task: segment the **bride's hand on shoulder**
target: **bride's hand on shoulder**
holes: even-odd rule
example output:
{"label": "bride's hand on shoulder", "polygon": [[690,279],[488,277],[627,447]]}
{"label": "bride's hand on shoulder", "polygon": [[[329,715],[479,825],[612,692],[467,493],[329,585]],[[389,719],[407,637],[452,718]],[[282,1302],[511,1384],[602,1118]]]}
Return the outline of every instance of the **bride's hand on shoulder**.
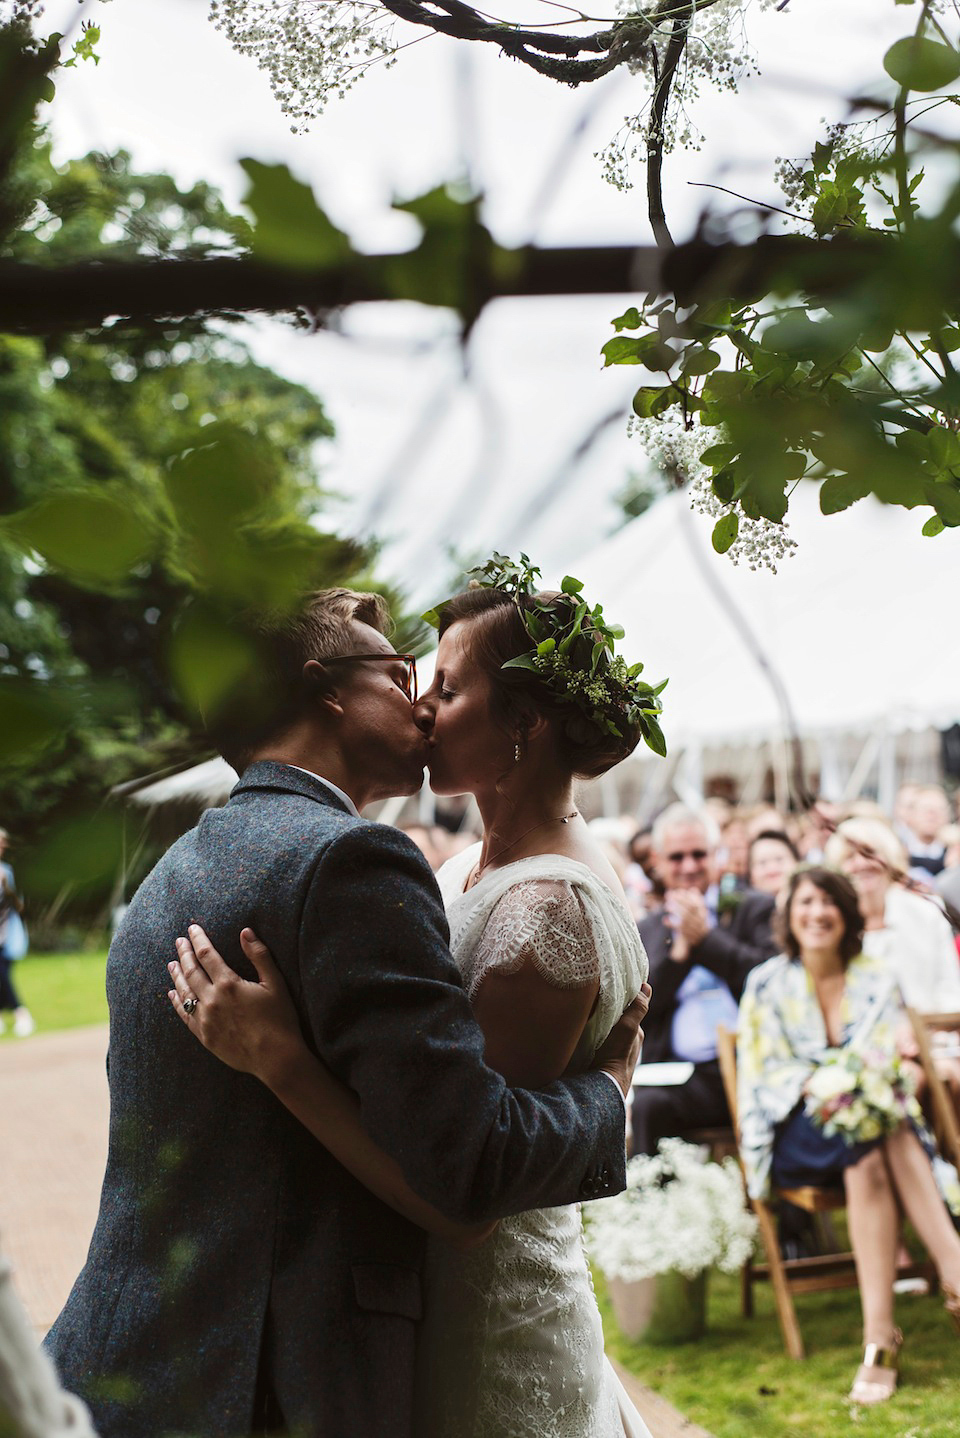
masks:
{"label": "bride's hand on shoulder", "polygon": [[167,996],[182,1021],[209,1051],[231,1068],[253,1074],[272,1088],[286,1064],[296,1059],[305,1047],[298,1016],[285,982],[270,953],[251,928],[241,930],[240,946],[258,974],[257,982],[243,979],[227,964],[199,925],[190,925],[187,936],[176,940],[178,959],[167,964],[175,987]]}

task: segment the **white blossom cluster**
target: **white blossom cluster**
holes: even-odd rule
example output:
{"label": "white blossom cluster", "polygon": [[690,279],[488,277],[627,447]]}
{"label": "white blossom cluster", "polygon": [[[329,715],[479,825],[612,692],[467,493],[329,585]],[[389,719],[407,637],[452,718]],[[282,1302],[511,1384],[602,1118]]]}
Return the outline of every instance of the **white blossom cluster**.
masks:
{"label": "white blossom cluster", "polygon": [[[734,92],[743,76],[759,72],[745,36],[745,15],[752,2],[761,10],[769,8],[778,0],[701,0],[696,6],[679,72],[675,78],[663,123],[663,146],[665,153],[678,147],[699,151],[705,137],[693,121],[688,110],[705,86]],[[632,167],[646,162],[651,136],[648,132],[650,101],[638,113],[627,117],[623,126],[603,150],[597,152],[606,180],[623,191],[632,188]],[[655,78],[651,45],[633,48],[628,63],[632,73],[645,75],[652,90]],[[673,16],[661,13],[650,37],[658,52],[658,69],[662,64]],[[649,14],[649,7],[640,0],[618,0],[618,11],[624,18]]]}
{"label": "white blossom cluster", "polygon": [[290,0],[282,5],[275,0],[211,0],[210,19],[240,53],[251,57],[266,74],[283,113],[291,119],[291,130],[300,131],[322,112],[329,97],[342,98],[370,64],[382,60],[392,65],[396,48],[393,37],[393,16],[381,5],[368,0]]}
{"label": "white blossom cluster", "polygon": [[623,1193],[586,1206],[586,1246],[597,1267],[607,1276],[630,1281],[675,1270],[690,1278],[713,1266],[730,1273],[739,1270],[753,1249],[757,1222],[746,1207],[742,1180],[736,1160],[727,1157],[722,1163],[706,1162],[700,1149],[680,1139],[662,1139],[656,1157],[636,1156],[627,1163],[627,1186]]}
{"label": "white blossom cluster", "polygon": [[[753,572],[764,567],[776,575],[778,563],[792,556],[799,546],[789,533],[786,521],[776,522],[765,519],[753,519],[746,516],[741,509],[739,513],[739,525],[737,537],[726,553],[734,565],[745,563]],[[690,501],[692,510],[703,514],[715,522],[729,511],[729,507],[716,497],[712,489],[709,476],[703,476],[690,485]]]}
{"label": "white blossom cluster", "polygon": [[[648,455],[658,467],[675,477],[678,485],[688,489],[691,508],[716,522],[730,508],[714,494],[711,486],[712,472],[700,462],[700,455],[706,447],[723,440],[723,431],[712,429],[709,438],[695,418],[685,421],[678,410],[674,409],[657,418],[643,419],[632,416],[628,421],[628,432],[638,438]],[[796,541],[789,535],[787,523],[749,518],[740,510],[738,536],[726,554],[734,564],[745,563],[753,570],[768,568],[776,574],[778,563],[791,556],[797,548]]]}

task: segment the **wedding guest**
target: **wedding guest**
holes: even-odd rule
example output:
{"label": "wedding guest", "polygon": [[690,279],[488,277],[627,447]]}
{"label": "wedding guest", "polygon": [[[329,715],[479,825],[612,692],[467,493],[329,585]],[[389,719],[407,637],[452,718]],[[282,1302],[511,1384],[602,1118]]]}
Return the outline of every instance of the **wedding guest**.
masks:
{"label": "wedding guest", "polygon": [[23,957],[27,948],[27,937],[22,918],[22,902],[16,891],[14,872],[10,864],[1,861],[9,841],[8,831],[0,828],[0,1034],[4,1027],[3,1013],[12,1012],[14,1036],[27,1038],[35,1031],[35,1022],[29,1010],[22,1002],[13,983],[12,972],[13,963]]}
{"label": "wedding guest", "polygon": [[912,877],[929,884],[945,868],[945,847],[940,837],[940,832],[950,821],[950,809],[944,790],[939,785],[923,785],[916,788],[909,810],[909,823],[902,835],[907,848],[909,859],[909,871]]}
{"label": "wedding guest", "polygon": [[782,888],[789,874],[799,861],[798,851],[785,832],[773,830],[763,830],[754,837],[750,844],[748,858],[749,887],[759,892],[776,896]]}
{"label": "wedding guest", "polygon": [[[748,970],[776,951],[770,926],[774,903],[772,896],[745,892],[726,925],[717,921],[717,887],[711,882],[719,834],[709,815],[676,803],[662,813],[653,826],[655,863],[666,890],[663,908],[640,922],[639,931],[648,955],[653,994],[645,1022],[640,1081],[634,1086],[632,1112],[633,1152],[655,1155],[660,1138],[678,1136],[692,1129],[728,1125],[730,1118],[717,1061],[716,1027],[735,1027],[738,1002]],[[693,1070],[682,1083],[646,1083],[642,1071],[646,1065],[681,1062],[690,1064]]]}
{"label": "wedding guest", "polygon": [[749,852],[750,842],[746,824],[741,816],[735,811],[721,828],[719,847],[717,851],[717,881],[724,892],[742,890],[748,886]]}
{"label": "wedding guest", "polygon": [[877,819],[858,817],[844,820],[826,846],[826,862],[849,877],[854,886],[865,925],[864,950],[889,964],[906,1003],[922,1012],[960,1012],[960,969],[951,926],[935,900],[909,891],[897,882],[907,872],[908,854],[889,825]]}
{"label": "wedding guest", "polygon": [[828,1137],[806,1112],[806,1096],[819,1069],[839,1048],[871,1057],[871,1072],[877,1072],[877,1054],[884,1054],[892,1067],[905,1011],[890,967],[862,952],[863,921],[852,884],[842,875],[820,866],[793,872],[783,902],[780,936],[784,951],[749,973],[739,1011],[738,1098],[742,1155],[750,1196],[765,1199],[775,1187],[843,1185],[862,1305],[864,1353],[849,1396],[857,1404],[872,1405],[889,1399],[897,1385],[897,1363],[903,1335],[894,1327],[893,1294],[901,1205],[937,1268],[948,1313],[960,1335],[960,1239],[936,1187],[931,1164],[912,1122],[901,1122],[883,1137],[848,1142],[840,1133]]}
{"label": "wedding guest", "polygon": [[804,862],[818,863],[822,861],[825,844],[834,830],[840,817],[840,810],[837,804],[819,795],[811,807],[800,818],[800,830],[797,847]]}
{"label": "wedding guest", "polygon": [[624,880],[624,886],[628,903],[634,916],[638,921],[661,906],[665,892],[654,863],[652,829],[649,825],[636,831],[628,842],[627,850],[629,860]]}

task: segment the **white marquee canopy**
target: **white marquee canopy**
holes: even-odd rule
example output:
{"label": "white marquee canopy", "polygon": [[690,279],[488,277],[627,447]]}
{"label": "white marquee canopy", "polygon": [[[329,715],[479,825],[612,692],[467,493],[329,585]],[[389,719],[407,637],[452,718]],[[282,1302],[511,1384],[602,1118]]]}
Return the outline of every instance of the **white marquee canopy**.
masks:
{"label": "white marquee canopy", "polygon": [[[759,740],[783,732],[781,707],[756,654],[762,653],[782,683],[802,736],[844,731],[897,733],[931,725],[942,728],[960,719],[960,533],[951,530],[929,539],[920,533],[924,515],[865,500],[844,513],[822,517],[818,507],[819,485],[801,484],[790,501],[789,530],[800,547],[773,572],[734,564],[711,549],[709,520],[690,513],[684,494],[669,495],[571,567],[610,619],[625,626],[625,657],[644,660],[646,677],[655,682],[669,675],[664,701],[664,729],[671,748],[685,743]],[[745,638],[741,619],[754,638]]]}

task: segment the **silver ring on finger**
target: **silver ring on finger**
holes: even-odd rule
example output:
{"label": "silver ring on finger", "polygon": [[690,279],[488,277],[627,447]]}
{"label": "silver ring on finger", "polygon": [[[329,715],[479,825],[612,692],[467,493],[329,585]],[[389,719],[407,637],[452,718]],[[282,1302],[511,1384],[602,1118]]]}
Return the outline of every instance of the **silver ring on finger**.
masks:
{"label": "silver ring on finger", "polygon": [[199,1005],[198,1001],[195,997],[191,997],[183,1002],[183,1006],[184,1010],[188,1016],[192,1016],[198,1007]]}

